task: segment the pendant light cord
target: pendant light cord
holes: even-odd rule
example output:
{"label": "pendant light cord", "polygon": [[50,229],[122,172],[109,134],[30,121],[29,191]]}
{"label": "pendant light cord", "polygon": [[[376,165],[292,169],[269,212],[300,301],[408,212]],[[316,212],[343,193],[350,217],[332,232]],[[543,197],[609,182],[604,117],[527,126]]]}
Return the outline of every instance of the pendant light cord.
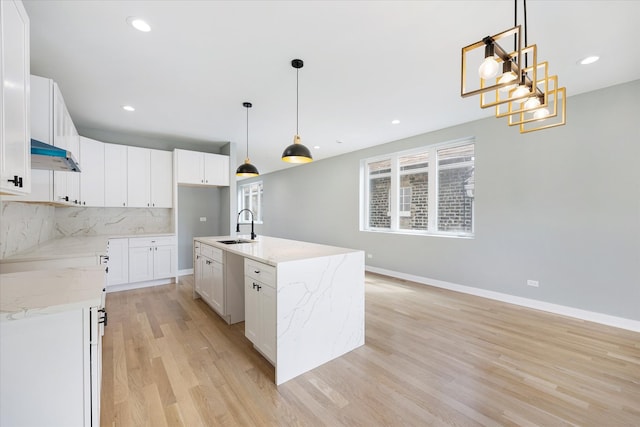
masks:
{"label": "pendant light cord", "polygon": [[248,125],[249,121],[248,117],[249,111],[249,107],[246,107],[247,112],[246,119],[246,143],[247,159],[249,159],[249,146],[248,141],[249,129]]}
{"label": "pendant light cord", "polygon": [[299,135],[299,130],[298,126],[299,120],[299,68],[296,68],[296,135]]}

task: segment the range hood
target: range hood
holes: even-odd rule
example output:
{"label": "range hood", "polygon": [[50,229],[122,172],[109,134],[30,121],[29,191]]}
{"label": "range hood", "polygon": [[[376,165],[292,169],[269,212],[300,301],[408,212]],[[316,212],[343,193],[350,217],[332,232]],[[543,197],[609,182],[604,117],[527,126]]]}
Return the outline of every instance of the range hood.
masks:
{"label": "range hood", "polygon": [[37,140],[31,139],[31,168],[36,169],[60,171],[81,172],[79,165],[72,153],[66,150]]}

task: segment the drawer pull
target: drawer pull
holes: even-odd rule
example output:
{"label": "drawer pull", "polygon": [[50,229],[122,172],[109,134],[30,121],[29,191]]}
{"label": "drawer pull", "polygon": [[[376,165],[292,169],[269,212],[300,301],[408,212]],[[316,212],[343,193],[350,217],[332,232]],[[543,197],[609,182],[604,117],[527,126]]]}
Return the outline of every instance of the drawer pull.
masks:
{"label": "drawer pull", "polygon": [[254,270],[255,275],[256,274],[260,274],[260,270]]}

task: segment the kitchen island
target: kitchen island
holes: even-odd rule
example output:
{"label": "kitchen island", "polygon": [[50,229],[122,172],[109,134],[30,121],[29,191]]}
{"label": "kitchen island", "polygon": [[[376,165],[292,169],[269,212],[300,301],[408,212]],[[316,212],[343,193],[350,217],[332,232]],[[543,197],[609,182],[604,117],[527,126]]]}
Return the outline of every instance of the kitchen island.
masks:
{"label": "kitchen island", "polygon": [[[196,283],[195,296],[202,296],[229,324],[245,320],[245,334],[253,343],[255,348],[275,366],[275,383],[280,384],[338,357],[364,344],[364,255],[363,251],[264,236],[260,236],[255,240],[226,236],[194,237],[194,254]],[[227,245],[220,241],[231,241]],[[244,243],[234,243],[240,239]]]}

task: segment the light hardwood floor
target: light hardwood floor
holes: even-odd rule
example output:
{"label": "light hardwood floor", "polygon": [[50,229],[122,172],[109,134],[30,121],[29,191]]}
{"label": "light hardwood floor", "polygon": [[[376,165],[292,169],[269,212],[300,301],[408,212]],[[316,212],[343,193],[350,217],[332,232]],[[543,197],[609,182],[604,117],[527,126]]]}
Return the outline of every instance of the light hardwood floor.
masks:
{"label": "light hardwood floor", "polygon": [[200,300],[192,300],[193,276],[184,276],[178,284],[107,294],[108,321],[103,346],[102,426],[323,426],[517,425],[522,426],[640,426],[640,334],[377,275],[366,274],[366,345],[276,388],[273,367],[255,351],[244,335],[244,323],[228,326]]}

